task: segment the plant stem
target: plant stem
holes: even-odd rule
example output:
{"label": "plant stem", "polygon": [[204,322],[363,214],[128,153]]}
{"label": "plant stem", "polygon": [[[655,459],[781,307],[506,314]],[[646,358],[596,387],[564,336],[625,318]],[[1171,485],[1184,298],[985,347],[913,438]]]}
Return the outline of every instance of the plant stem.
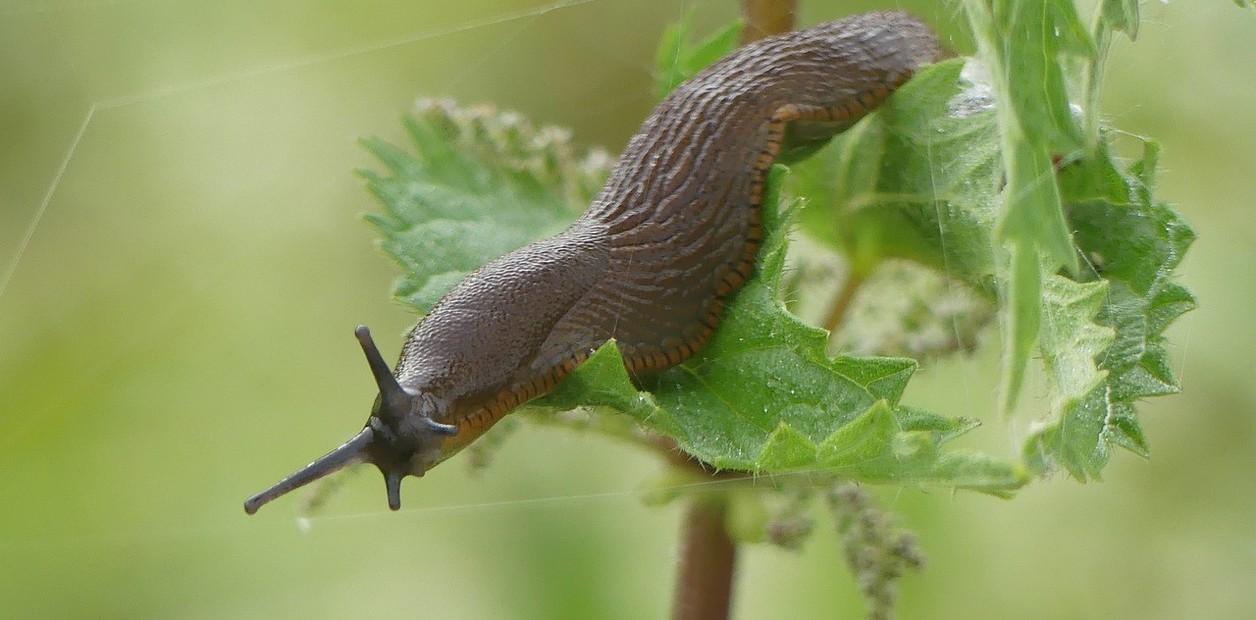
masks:
{"label": "plant stem", "polygon": [[[691,497],[682,532],[682,542],[673,611],[673,620],[726,620],[729,616],[736,557],[736,546],[726,530],[727,497],[717,492],[709,497]],[[796,0],[741,0],[741,12],[747,24],[742,33],[742,44],[793,30]],[[673,463],[703,469],[701,465],[666,444],[656,446]]]}
{"label": "plant stem", "polygon": [[791,31],[794,27],[796,0],[741,0],[741,13],[746,23],[741,35],[741,43],[744,44],[773,35]]}
{"label": "plant stem", "polygon": [[681,552],[673,614],[673,620],[724,620],[728,618],[731,605],[732,584],[736,557],[736,547],[725,527],[727,501],[723,495],[718,494],[713,497],[691,499],[682,533],[684,542]]}
{"label": "plant stem", "polygon": [[864,270],[857,270],[852,266],[849,274],[824,321],[822,327],[829,331],[831,335],[840,327],[856,294],[867,278]]}

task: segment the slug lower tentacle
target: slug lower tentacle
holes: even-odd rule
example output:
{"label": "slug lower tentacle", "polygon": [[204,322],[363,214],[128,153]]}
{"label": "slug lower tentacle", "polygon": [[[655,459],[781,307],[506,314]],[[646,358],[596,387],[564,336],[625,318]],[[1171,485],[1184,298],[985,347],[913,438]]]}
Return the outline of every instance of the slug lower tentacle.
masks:
{"label": "slug lower tentacle", "polygon": [[363,326],[357,332],[381,391],[364,429],[346,444],[244,504],[250,514],[275,497],[353,463],[371,462],[385,474],[391,508],[398,509],[400,479],[423,473],[474,440],[514,407],[551,390],[605,341],[616,339],[630,374],[654,372],[681,363],[703,347],[717,328],[724,301],[749,278],[761,240],[759,210],[770,165],[779,158],[810,152],[882,102],[919,67],[940,57],[940,43],[925,25],[904,12],[867,13],[758,41],[734,52],[679,86],[657,106],[628,144],[603,189],[585,213],[564,232],[507,254],[473,273],[450,291],[414,329],[405,343],[393,377]]}

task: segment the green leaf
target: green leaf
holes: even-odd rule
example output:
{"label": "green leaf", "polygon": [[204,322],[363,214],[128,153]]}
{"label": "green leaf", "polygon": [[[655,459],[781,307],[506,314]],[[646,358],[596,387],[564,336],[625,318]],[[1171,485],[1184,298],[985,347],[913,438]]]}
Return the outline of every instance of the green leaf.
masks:
{"label": "green leaf", "polygon": [[[1103,201],[1113,204],[1126,204],[1131,200],[1129,183],[1112,158],[1106,143],[1102,142],[1097,144],[1095,153],[1084,158],[1084,161],[1071,163],[1062,167],[1057,174],[1061,194],[1069,201]],[[1150,163],[1154,169],[1155,162]]]}
{"label": "green leaf", "polygon": [[[1096,283],[1078,284],[1055,277],[1078,294],[1071,313],[1063,296],[1047,296],[1043,310],[1066,329],[1051,337],[1044,334],[1042,349],[1049,367],[1070,380],[1060,382],[1068,386],[1052,420],[1030,436],[1025,449],[1030,468],[1043,469],[1056,462],[1079,480],[1098,478],[1110,455],[1108,445],[1117,445],[1143,456],[1149,455],[1149,448],[1136,414],[1135,402],[1142,398],[1175,393],[1181,388],[1171,369],[1163,332],[1173,320],[1196,306],[1193,295],[1174,280],[1174,272],[1194,239],[1194,232],[1168,205],[1153,200],[1154,169],[1160,147],[1149,141],[1143,158],[1129,167],[1123,177],[1130,189],[1123,196],[1113,192],[1080,191],[1066,198],[1080,251],[1092,261]],[[1115,168],[1104,152],[1098,159],[1078,161],[1075,165],[1093,169],[1079,174],[1106,176]],[[1082,314],[1093,314],[1093,319],[1082,321]]]}
{"label": "green leaf", "polygon": [[656,426],[666,428],[665,434],[675,434],[680,428],[667,413],[661,410],[652,395],[638,390],[633,384],[624,366],[618,347],[612,340],[598,349],[580,368],[561,383],[559,387],[546,396],[531,402],[526,406],[554,411],[562,411],[585,407],[600,407],[627,414],[640,419],[650,418],[659,415],[668,418],[652,420]]}
{"label": "green leaf", "polygon": [[693,10],[685,11],[680,21],[668,28],[664,34],[655,56],[656,75],[655,82],[655,98],[660,101],[677,86],[717,60],[734,50],[737,46],[744,23],[738,20],[700,41],[693,43]]}
{"label": "green leaf", "polygon": [[1012,130],[1018,134],[1015,141],[1024,140],[1035,147],[1060,153],[1070,153],[1081,147],[1083,142],[1070,108],[1064,71],[1063,56],[1091,57],[1097,53],[1095,46],[1077,14],[1072,0],[968,0],[964,4],[983,58],[987,62],[1000,100],[1007,102],[1008,115],[1002,128],[1005,137]]}
{"label": "green leaf", "polygon": [[992,101],[977,91],[960,91],[961,60],[951,60],[924,69],[875,111],[817,155],[794,166],[790,190],[809,199],[798,220],[804,231],[830,248],[859,261],[875,263],[886,258],[905,258],[924,263],[974,285],[982,285],[993,274],[992,232],[1002,175]]}
{"label": "green leaf", "polygon": [[[1053,163],[1054,157],[1073,157],[1086,143],[1070,106],[1064,70],[1070,58],[1096,59],[1100,52],[1077,15],[1072,0],[967,0],[963,5],[1000,103],[997,114],[1002,156],[1007,178],[997,238],[1007,250],[999,271],[1005,298],[1004,373],[1002,408],[1006,413],[1014,406],[1031,352],[1024,344],[1038,341],[1038,314],[1026,305],[1039,297],[1042,277],[1062,266],[1075,273],[1079,267],[1060,200]],[[1030,265],[1041,266],[1035,274]]]}
{"label": "green leaf", "polygon": [[1138,0],[1103,0],[1101,16],[1112,30],[1125,32],[1131,40],[1136,38],[1140,20],[1139,13]]}
{"label": "green leaf", "polygon": [[789,181],[791,191],[808,199],[798,218],[801,228],[811,237],[848,260],[852,279],[863,282],[836,339],[847,350],[885,354],[908,354],[919,359],[970,349],[991,319],[994,296],[991,290],[994,271],[993,238],[1002,173],[993,102],[988,88],[965,83],[960,75],[965,63],[957,58],[923,69],[884,104],[813,157],[795,165]]}
{"label": "green leaf", "polygon": [[[1023,381],[1025,368],[1036,346],[1048,374],[1052,417],[1027,439],[1026,462],[1037,472],[1057,463],[1081,481],[1098,477],[1114,444],[1144,455],[1149,451],[1134,410],[1137,398],[1174,392],[1179,388],[1168,367],[1162,332],[1169,322],[1194,305],[1193,297],[1171,277],[1194,235],[1173,211],[1153,198],[1152,186],[1158,147],[1149,142],[1144,158],[1123,172],[1115,165],[1099,127],[1096,109],[1102,65],[1114,30],[1136,36],[1139,6],[1132,0],[1103,0],[1092,37],[1087,35],[1068,0],[971,0],[964,4],[999,100],[998,125],[1007,180],[997,238],[1005,253],[999,269],[1003,299],[1005,360],[1002,407],[1010,411]],[[1083,86],[1088,147],[1079,139],[1065,86],[1068,67],[1080,67]],[[1076,257],[1082,257],[1094,268],[1082,273]]]}
{"label": "green leaf", "polygon": [[1093,322],[1108,292],[1107,281],[1081,283],[1053,274],[1047,280],[1043,289],[1043,302],[1042,331],[1040,347],[1057,402],[1052,408],[1058,410],[1068,409],[1103,382],[1106,373],[1097,367],[1096,360],[1114,343],[1114,330],[1097,325]]}
{"label": "green leaf", "polygon": [[1009,251],[1011,264],[1008,272],[1002,276],[1007,291],[1001,301],[1005,324],[1003,331],[1004,339],[1004,353],[1002,361],[1003,375],[1000,388],[1000,408],[1005,413],[1010,412],[1014,407],[1022,385],[1027,364],[1034,347],[1038,343],[1041,320],[1040,298],[1042,270],[1037,252],[1032,247],[1014,246]]}
{"label": "green leaf", "polygon": [[446,101],[422,100],[405,120],[415,150],[412,154],[378,139],[364,139],[364,144],[384,165],[384,174],[364,170],[359,173],[386,211],[365,216],[383,234],[382,248],[402,266],[402,275],[395,285],[393,294],[404,304],[424,315],[450,288],[486,262],[541,237],[556,233],[567,225],[600,188],[609,168],[609,159],[602,153],[577,154],[566,132],[553,127],[537,128],[515,114],[501,114],[490,108],[459,109]]}

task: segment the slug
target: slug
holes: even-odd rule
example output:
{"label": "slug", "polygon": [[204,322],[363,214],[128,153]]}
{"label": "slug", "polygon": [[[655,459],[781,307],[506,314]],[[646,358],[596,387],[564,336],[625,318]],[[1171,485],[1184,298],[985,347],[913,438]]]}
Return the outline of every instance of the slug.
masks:
{"label": "slug", "polygon": [[383,472],[390,509],[400,509],[400,483],[406,475],[420,476],[470,443],[515,407],[551,390],[608,339],[616,339],[626,367],[633,376],[676,366],[703,348],[716,329],[727,298],[749,278],[761,240],[760,209],[768,170],[775,160],[804,156],[880,104],[919,67],[941,57],[940,44],[929,28],[905,12],[868,13],[765,39],[740,48],[676,88],[655,109],[627,145],[599,195],[583,215],[564,232],[516,250],[484,266],[454,287],[409,334],[393,374],[363,325],[355,331],[380,391],[363,430],[344,444],[243,504],[249,515],[277,497],[352,464],[370,462]]}

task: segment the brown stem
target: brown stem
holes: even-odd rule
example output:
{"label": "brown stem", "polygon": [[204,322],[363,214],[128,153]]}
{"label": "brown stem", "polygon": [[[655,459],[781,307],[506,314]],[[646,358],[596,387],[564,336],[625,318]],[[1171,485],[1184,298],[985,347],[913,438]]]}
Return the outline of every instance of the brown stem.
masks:
{"label": "brown stem", "polygon": [[676,594],[672,616],[674,620],[724,620],[729,617],[736,548],[725,527],[727,504],[724,495],[704,498],[692,498],[685,520]]}
{"label": "brown stem", "polygon": [[856,294],[866,279],[865,275],[852,268],[829,312],[821,326],[832,334],[839,328]]}
{"label": "brown stem", "polygon": [[770,36],[790,31],[794,28],[796,0],[741,0],[741,12],[746,23],[741,35],[741,43],[744,44]]}
{"label": "brown stem", "polygon": [[[682,533],[682,544],[673,611],[673,620],[726,620],[729,616],[737,547],[726,530],[727,499],[724,494],[716,493],[709,497],[691,497]],[[742,44],[793,29],[796,0],[741,0],[741,11],[747,24],[742,33]],[[677,450],[674,441],[663,439],[655,442],[657,448],[673,463],[689,468],[696,468],[713,477],[720,477],[718,472],[709,472],[700,462]]]}

